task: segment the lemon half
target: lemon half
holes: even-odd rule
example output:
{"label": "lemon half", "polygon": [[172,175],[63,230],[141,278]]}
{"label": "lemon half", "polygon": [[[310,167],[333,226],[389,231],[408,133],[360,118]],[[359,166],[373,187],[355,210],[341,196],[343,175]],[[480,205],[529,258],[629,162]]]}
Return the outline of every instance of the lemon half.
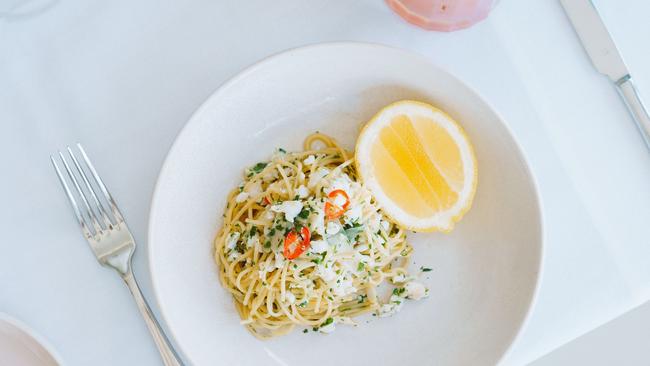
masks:
{"label": "lemon half", "polygon": [[363,128],[356,144],[356,164],[361,180],[370,191],[386,215],[405,228],[415,231],[451,231],[454,225],[471,207],[477,184],[477,165],[472,145],[459,124],[438,108],[422,102],[405,100],[388,105],[376,114]]}

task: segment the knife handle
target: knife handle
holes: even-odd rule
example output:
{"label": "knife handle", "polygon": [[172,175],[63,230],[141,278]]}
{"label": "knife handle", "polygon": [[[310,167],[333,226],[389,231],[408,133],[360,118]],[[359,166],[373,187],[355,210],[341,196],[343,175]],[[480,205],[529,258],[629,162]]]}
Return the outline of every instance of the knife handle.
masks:
{"label": "knife handle", "polygon": [[650,149],[650,117],[646,108],[644,105],[639,93],[634,84],[630,76],[631,75],[626,75],[615,83],[619,93],[625,102],[628,109],[632,115],[642,136],[648,148]]}

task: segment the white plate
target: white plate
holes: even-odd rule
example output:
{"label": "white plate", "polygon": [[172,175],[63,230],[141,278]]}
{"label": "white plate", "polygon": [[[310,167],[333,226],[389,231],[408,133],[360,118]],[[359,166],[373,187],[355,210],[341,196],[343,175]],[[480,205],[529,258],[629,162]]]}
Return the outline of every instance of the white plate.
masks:
{"label": "white plate", "polygon": [[63,364],[60,359],[46,341],[25,325],[3,313],[0,313],[0,365],[33,366],[55,366]]}
{"label": "white plate", "polygon": [[[162,168],[153,198],[149,230],[149,260],[154,289],[167,327],[187,358],[195,365],[391,365],[414,364],[459,365],[494,364],[503,356],[522,326],[533,301],[539,277],[542,248],[541,214],[535,184],[521,151],[503,122],[482,98],[456,78],[415,54],[379,45],[351,43],[334,43],[304,47],[275,55],[243,71],[216,91],[196,112],[176,140]],[[406,98],[426,101],[442,108],[462,124],[475,147],[478,160],[479,182],[474,206],[451,234],[416,234],[409,237],[415,249],[413,270],[423,266],[434,268],[424,276],[432,295],[428,300],[407,304],[396,317],[364,320],[357,328],[340,326],[330,335],[297,332],[265,343],[254,338],[241,326],[230,297],[220,286],[212,256],[212,240],[220,224],[227,193],[238,184],[244,167],[268,158],[275,147],[299,150],[304,137],[317,129],[335,137],[352,149],[360,125],[387,103]]]}

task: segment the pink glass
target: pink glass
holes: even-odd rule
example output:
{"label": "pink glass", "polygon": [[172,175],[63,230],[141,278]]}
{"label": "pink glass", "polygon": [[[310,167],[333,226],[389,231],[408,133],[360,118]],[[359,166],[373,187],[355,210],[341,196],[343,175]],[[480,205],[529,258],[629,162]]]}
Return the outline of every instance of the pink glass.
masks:
{"label": "pink glass", "polygon": [[486,18],[488,14],[498,0],[386,0],[389,6],[402,17],[409,22],[425,29],[441,31],[451,31],[466,28]]}

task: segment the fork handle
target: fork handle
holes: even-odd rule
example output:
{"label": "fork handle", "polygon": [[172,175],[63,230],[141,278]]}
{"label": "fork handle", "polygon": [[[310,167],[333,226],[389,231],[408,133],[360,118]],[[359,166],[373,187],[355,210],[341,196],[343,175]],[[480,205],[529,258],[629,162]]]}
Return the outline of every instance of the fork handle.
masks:
{"label": "fork handle", "polygon": [[164,366],[182,366],[184,365],[170,343],[152,312],[137,283],[132,271],[128,271],[122,278],[131,292],[157,347],[161,356]]}

